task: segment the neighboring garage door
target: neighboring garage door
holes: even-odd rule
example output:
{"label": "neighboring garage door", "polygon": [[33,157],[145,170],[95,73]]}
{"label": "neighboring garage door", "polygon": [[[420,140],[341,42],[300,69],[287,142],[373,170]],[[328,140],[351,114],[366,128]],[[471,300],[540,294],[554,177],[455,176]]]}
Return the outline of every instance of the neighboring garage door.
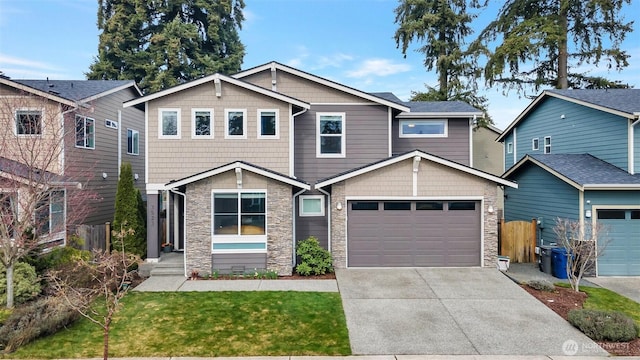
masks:
{"label": "neighboring garage door", "polygon": [[[604,252],[597,258],[598,268],[598,275],[611,276],[640,275],[640,210],[636,209],[599,209],[597,212],[597,221],[605,227],[602,232],[600,242],[600,246],[605,246]],[[608,242],[606,245],[602,242]]]}
{"label": "neighboring garage door", "polygon": [[348,206],[347,234],[348,267],[436,267],[459,266],[480,266],[481,231],[480,218],[481,203],[477,201],[349,201]]}

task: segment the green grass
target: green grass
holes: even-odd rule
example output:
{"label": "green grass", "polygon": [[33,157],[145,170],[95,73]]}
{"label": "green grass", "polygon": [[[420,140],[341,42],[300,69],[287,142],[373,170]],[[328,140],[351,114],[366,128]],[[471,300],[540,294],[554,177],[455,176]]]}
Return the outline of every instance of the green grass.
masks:
{"label": "green grass", "polygon": [[[586,300],[583,304],[583,308],[587,309],[602,310],[609,310],[622,312],[629,316],[640,326],[640,304],[630,299],[608,289],[583,286],[580,286],[580,291],[585,292],[588,296]],[[560,283],[555,284],[562,287],[569,287],[569,284]]]}
{"label": "green grass", "polygon": [[[192,357],[306,355],[350,355],[350,349],[347,327],[339,293],[295,292],[187,292],[143,293],[132,292],[124,298],[124,306],[115,318],[110,335],[110,357],[150,357],[187,356]],[[14,358],[73,358],[102,357],[102,333],[100,328],[83,318],[71,327],[54,335],[40,339],[7,356]]]}

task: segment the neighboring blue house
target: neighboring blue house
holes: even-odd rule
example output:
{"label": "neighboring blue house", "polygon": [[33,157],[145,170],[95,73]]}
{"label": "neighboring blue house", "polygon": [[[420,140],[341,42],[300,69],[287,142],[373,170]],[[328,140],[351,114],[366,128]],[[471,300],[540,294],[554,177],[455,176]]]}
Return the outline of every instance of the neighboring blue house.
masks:
{"label": "neighboring blue house", "polygon": [[597,275],[640,275],[640,89],[609,89],[605,90],[549,90],[542,93],[523,111],[496,140],[503,143],[506,173],[502,176],[519,183],[518,189],[505,188],[505,217],[506,221],[538,219],[540,224],[539,244],[549,244],[557,241],[553,230],[557,217],[605,225],[606,233],[602,240],[608,242],[606,249],[597,260]]}

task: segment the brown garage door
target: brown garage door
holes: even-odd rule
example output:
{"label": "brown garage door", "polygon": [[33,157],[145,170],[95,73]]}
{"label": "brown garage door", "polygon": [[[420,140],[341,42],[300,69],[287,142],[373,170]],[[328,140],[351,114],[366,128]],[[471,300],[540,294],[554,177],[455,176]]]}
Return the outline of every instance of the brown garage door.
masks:
{"label": "brown garage door", "polygon": [[481,229],[480,222],[480,203],[476,201],[349,201],[348,206],[348,267],[435,267],[458,266],[480,266]]}

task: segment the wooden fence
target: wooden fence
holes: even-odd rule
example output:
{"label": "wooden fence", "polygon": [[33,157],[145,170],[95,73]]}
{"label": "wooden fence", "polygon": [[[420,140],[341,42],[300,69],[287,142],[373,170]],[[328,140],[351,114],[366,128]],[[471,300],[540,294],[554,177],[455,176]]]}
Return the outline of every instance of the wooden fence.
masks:
{"label": "wooden fence", "polygon": [[528,221],[515,221],[505,222],[503,218],[500,223],[500,250],[499,254],[505,256],[509,256],[511,262],[516,263],[531,263],[536,261],[535,257],[536,237],[536,220]]}
{"label": "wooden fence", "polygon": [[107,235],[110,230],[110,224],[108,223],[103,225],[82,225],[78,226],[76,231],[78,236],[84,239],[83,249],[91,251],[95,249],[99,249],[105,251],[107,247]]}

